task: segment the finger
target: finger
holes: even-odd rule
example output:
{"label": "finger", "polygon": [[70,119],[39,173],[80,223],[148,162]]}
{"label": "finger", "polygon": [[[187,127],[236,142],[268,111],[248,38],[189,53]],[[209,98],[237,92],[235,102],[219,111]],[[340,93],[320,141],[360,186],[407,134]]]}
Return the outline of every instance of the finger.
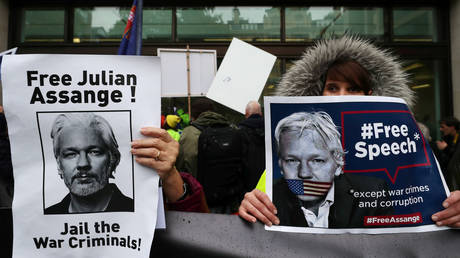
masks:
{"label": "finger", "polygon": [[249,222],[254,223],[258,220],[253,216],[252,216],[248,213],[247,212],[245,207],[242,206],[244,205],[240,205],[238,213],[239,216]]}
{"label": "finger", "polygon": [[459,190],[451,192],[451,193],[447,199],[443,202],[443,206],[446,208],[447,208],[455,204],[459,204],[460,202],[460,191],[457,191]]}
{"label": "finger", "polygon": [[156,148],[133,148],[132,150],[131,148],[131,153],[136,156],[139,157],[153,158],[155,159],[160,153],[160,157],[158,158],[161,158],[161,154],[162,154],[160,150]]}
{"label": "finger", "polygon": [[[176,160],[177,154],[170,154],[170,152],[164,151],[160,151],[156,149],[152,148],[144,149],[146,148],[142,148],[140,149],[133,149],[131,150],[132,154],[136,156],[136,158],[150,159],[153,163],[148,165],[151,167],[158,170],[158,169],[162,169],[164,168],[160,168],[158,164],[160,164],[164,165],[166,170],[170,170],[174,165]],[[161,163],[158,162],[163,162]]]}
{"label": "finger", "polygon": [[446,209],[436,213],[432,216],[432,219],[437,222],[442,221],[451,217],[455,216],[460,213],[460,191],[455,191],[450,194],[450,195],[443,203],[443,205]]}
{"label": "finger", "polygon": [[162,140],[166,142],[171,142],[169,141],[174,140],[172,138],[166,130],[160,128],[152,127],[142,127],[140,131],[144,136],[148,136],[156,138],[160,138]]}
{"label": "finger", "polygon": [[[261,221],[264,224],[270,226],[272,226],[273,223],[271,222],[269,218],[268,218],[261,212],[248,201],[247,200],[243,200],[242,205],[242,216],[247,215],[250,219],[250,220],[247,221],[254,222],[257,220]],[[253,218],[251,221],[251,216]]]}
{"label": "finger", "polygon": [[436,222],[437,225],[440,226],[450,226],[455,225],[459,223],[460,223],[460,214],[453,216]]}
{"label": "finger", "polygon": [[[276,214],[272,211],[276,209],[269,199],[268,201],[271,205],[273,208],[271,209],[263,202],[260,201],[256,195],[253,190],[253,192],[247,193],[246,192],[245,197],[243,201],[247,201],[247,210],[253,215],[265,224],[268,225],[275,224],[279,224],[279,219],[274,215]],[[262,193],[265,195],[267,194]]]}
{"label": "finger", "polygon": [[[454,191],[453,193],[452,191],[448,198],[442,203],[443,207],[446,208],[444,211],[442,211],[443,216],[448,217],[450,217],[457,214],[460,214],[460,191]],[[441,219],[443,218],[442,216]]]}
{"label": "finger", "polygon": [[166,144],[164,141],[159,138],[147,138],[145,139],[140,139],[134,140],[131,144],[132,148],[149,148],[153,147],[159,150],[161,150],[165,148]]}
{"label": "finger", "polygon": [[257,189],[254,189],[253,192],[259,201],[263,203],[265,206],[266,207],[275,214],[277,214],[277,210],[276,208],[269,198],[267,194]]}
{"label": "finger", "polygon": [[135,158],[136,162],[137,162],[142,165],[148,167],[155,169],[160,175],[161,176],[163,175],[165,171],[169,171],[171,168],[172,167],[170,162],[166,161],[157,161],[153,159],[149,158],[141,157],[137,157]]}
{"label": "finger", "polygon": [[460,222],[458,222],[453,224],[447,225],[454,228],[460,228]]}

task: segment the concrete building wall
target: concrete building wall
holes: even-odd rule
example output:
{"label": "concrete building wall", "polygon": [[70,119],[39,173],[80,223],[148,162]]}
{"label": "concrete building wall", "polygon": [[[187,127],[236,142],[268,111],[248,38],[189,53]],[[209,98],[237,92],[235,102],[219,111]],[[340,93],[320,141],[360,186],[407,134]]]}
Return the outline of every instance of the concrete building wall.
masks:
{"label": "concrete building wall", "polygon": [[451,0],[450,7],[450,27],[451,43],[452,79],[452,88],[453,100],[454,116],[460,119],[460,0]]}

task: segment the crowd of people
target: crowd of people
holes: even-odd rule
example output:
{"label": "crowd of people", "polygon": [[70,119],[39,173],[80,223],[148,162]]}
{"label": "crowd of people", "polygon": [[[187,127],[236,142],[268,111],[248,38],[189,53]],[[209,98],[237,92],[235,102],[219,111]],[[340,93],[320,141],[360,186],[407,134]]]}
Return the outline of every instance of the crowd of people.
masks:
{"label": "crowd of people", "polygon": [[[192,103],[190,120],[183,112],[165,115],[161,128],[149,127],[141,128],[141,134],[147,137],[131,142],[131,152],[139,164],[152,168],[160,177],[164,192],[166,208],[171,210],[236,214],[245,220],[253,223],[260,221],[267,225],[293,225],[327,227],[361,227],[363,215],[352,214],[346,219],[335,214],[336,210],[350,210],[350,204],[342,200],[346,194],[340,191],[346,189],[345,184],[353,184],[354,188],[364,191],[380,188],[379,183],[343,174],[342,169],[344,152],[340,143],[339,133],[326,113],[296,113],[280,122],[275,130],[281,171],[284,177],[274,185],[277,198],[272,201],[264,191],[265,179],[265,146],[264,123],[260,104],[255,101],[248,102],[244,120],[237,126],[233,125],[222,115],[215,111],[212,101],[201,97]],[[407,76],[394,56],[359,37],[347,35],[339,38],[318,41],[315,45],[306,49],[302,57],[286,73],[277,87],[276,96],[317,96],[370,95],[398,97],[404,99],[410,109],[414,108],[416,95],[408,85]],[[460,151],[458,147],[459,121],[453,118],[446,118],[440,122],[443,140],[436,143],[436,153],[452,193],[442,204],[445,209],[432,215],[432,219],[438,225],[460,227],[460,191],[456,191],[460,182]],[[297,196],[291,186],[298,181],[307,181],[314,186],[320,184],[324,187],[317,194]],[[3,204],[12,201],[12,180],[3,173],[0,200]],[[314,153],[324,153],[320,163],[325,166],[310,172],[304,165]],[[5,137],[6,125],[2,114],[0,118],[2,125],[2,159],[9,159]],[[56,138],[63,137],[68,133],[76,132],[83,135],[84,131],[65,129],[65,123],[73,124],[63,118],[63,129],[56,129]],[[63,209],[75,209],[72,188],[69,184],[69,202],[61,205]],[[389,210],[368,210],[366,214],[383,215],[388,214]],[[87,195],[98,193],[109,184],[105,184]],[[110,197],[100,209],[110,207]],[[299,125],[299,120],[308,121],[308,125]],[[56,159],[63,163],[57,149]],[[2,160],[2,167],[8,167],[7,161]],[[110,178],[113,172],[107,171],[106,179]],[[106,159],[112,161],[112,154],[107,154]],[[299,160],[291,160],[290,156],[296,156]],[[102,141],[95,136],[94,141]]]}

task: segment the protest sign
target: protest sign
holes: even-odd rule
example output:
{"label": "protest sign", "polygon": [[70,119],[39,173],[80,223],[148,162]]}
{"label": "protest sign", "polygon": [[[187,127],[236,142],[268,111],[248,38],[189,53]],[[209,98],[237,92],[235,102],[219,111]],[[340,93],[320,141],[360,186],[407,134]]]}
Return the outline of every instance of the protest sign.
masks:
{"label": "protest sign", "polygon": [[153,170],[139,165],[130,153],[132,140],[141,138],[140,127],[159,125],[160,111],[160,63],[158,57],[78,55],[18,55],[4,57],[1,71],[4,91],[4,107],[8,125],[14,174],[15,190],[12,209],[14,234],[13,257],[148,257],[157,216],[158,176]]}
{"label": "protest sign", "polygon": [[[182,49],[171,49],[160,48],[156,51],[161,60],[162,82],[162,97],[188,97],[188,81],[187,76],[190,76],[190,96],[205,96],[213,80],[217,70],[216,57],[216,50]],[[187,62],[187,52],[189,56],[189,62]]]}
{"label": "protest sign", "polygon": [[265,97],[265,107],[267,164],[267,193],[277,208],[281,226],[268,227],[266,229],[293,232],[328,233],[383,233],[428,231],[444,229],[435,225],[430,216],[442,208],[441,203],[449,194],[437,162],[431,150],[404,101],[396,98],[361,96],[342,96],[340,97]]}
{"label": "protest sign", "polygon": [[[18,48],[16,48],[18,47],[14,48],[4,51],[0,53],[0,67],[1,69],[2,60],[4,55],[14,55],[16,52]],[[2,91],[0,87],[0,97],[1,99],[2,97]],[[1,72],[0,74],[0,85],[1,87]],[[1,100],[0,102],[1,104]]]}
{"label": "protest sign", "polygon": [[248,102],[254,100],[258,100],[269,75],[276,60],[275,56],[234,37],[231,43],[207,94],[207,97],[228,107],[243,114],[245,113],[245,108]]}

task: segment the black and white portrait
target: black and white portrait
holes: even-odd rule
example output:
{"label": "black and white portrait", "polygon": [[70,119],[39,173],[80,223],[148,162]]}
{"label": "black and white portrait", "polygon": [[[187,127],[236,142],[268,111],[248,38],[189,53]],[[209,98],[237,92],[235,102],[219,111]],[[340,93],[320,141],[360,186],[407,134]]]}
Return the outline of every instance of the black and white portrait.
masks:
{"label": "black and white portrait", "polygon": [[355,191],[372,191],[387,188],[382,180],[348,173],[344,174],[342,169],[346,152],[343,149],[341,142],[341,135],[329,114],[322,111],[317,112],[297,112],[285,117],[278,122],[274,134],[276,140],[278,163],[282,177],[275,181],[273,187],[273,202],[277,208],[280,225],[289,226],[331,228],[345,228],[364,227],[364,216],[375,215],[386,215],[391,213],[391,209],[378,208],[357,208],[359,200],[350,195]]}
{"label": "black and white portrait", "polygon": [[[45,158],[44,200],[45,214],[57,214],[107,212],[134,212],[134,206],[132,182],[132,157],[123,157],[120,153],[129,153],[129,143],[131,139],[129,124],[129,114],[125,112],[71,112],[67,113],[44,113],[38,114],[42,144]],[[120,131],[114,130],[108,120],[114,119]],[[65,187],[64,193],[53,185],[57,183]],[[124,150],[120,150],[119,140],[123,141]],[[49,130],[42,130],[48,126]],[[123,180],[116,180],[119,176]],[[54,178],[53,174],[53,162],[54,164]]]}

